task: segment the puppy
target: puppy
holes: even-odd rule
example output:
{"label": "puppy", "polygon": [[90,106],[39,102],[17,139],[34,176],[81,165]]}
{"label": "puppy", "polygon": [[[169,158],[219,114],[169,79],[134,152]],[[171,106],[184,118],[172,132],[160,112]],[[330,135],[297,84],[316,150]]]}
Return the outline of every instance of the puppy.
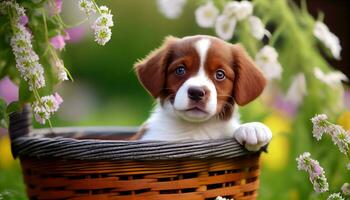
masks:
{"label": "puppy", "polygon": [[226,138],[235,137],[237,141],[251,151],[257,151],[271,140],[272,135],[270,129],[262,123],[256,122],[240,124],[238,114],[235,105],[244,106],[259,96],[266,85],[266,81],[263,75],[250,58],[243,47],[239,45],[233,45],[217,38],[209,36],[198,35],[183,38],[167,37],[162,46],[151,53],[144,59],[135,64],[135,70],[139,80],[147,91],[157,100],[157,104],[149,119],[145,122],[140,131],[133,139],[150,140],[193,140]]}

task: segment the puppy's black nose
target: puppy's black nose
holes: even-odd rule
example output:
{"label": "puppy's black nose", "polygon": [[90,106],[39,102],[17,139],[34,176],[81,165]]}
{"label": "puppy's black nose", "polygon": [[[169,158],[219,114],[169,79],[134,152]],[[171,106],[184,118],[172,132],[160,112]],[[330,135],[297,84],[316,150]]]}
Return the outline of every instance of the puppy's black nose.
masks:
{"label": "puppy's black nose", "polygon": [[191,100],[195,101],[199,101],[202,100],[205,95],[205,90],[203,88],[197,87],[190,87],[188,90],[188,96]]}

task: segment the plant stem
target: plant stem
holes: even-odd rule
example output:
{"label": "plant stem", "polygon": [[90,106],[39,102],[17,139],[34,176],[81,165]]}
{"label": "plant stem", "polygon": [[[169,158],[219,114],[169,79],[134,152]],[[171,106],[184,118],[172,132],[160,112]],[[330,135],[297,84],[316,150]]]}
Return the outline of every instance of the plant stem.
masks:
{"label": "plant stem", "polygon": [[96,9],[99,13],[99,14],[103,14],[102,13],[99,7],[96,3],[95,0],[92,0],[93,3]]}

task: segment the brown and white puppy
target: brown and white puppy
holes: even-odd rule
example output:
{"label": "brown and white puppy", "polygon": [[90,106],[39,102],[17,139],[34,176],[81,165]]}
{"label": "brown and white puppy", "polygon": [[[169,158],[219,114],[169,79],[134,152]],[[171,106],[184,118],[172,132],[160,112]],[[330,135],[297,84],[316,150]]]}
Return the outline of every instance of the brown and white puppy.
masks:
{"label": "brown and white puppy", "polygon": [[258,150],[269,142],[272,136],[270,129],[263,124],[258,122],[239,124],[239,117],[234,105],[244,106],[260,95],[265,87],[266,81],[263,75],[248,56],[244,48],[239,45],[233,45],[217,38],[209,36],[200,35],[181,38],[167,37],[162,46],[151,53],[144,59],[135,64],[136,73],[141,83],[153,97],[157,99],[157,105],[150,117],[145,123],[138,136],[143,140],[158,140],[213,139],[229,137],[234,137],[249,150]]}

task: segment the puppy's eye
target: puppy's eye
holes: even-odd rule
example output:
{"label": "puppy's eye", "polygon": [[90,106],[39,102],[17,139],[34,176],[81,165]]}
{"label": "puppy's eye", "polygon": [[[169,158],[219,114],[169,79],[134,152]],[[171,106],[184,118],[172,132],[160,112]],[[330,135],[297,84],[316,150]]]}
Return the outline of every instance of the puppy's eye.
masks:
{"label": "puppy's eye", "polygon": [[215,79],[219,81],[221,81],[225,79],[225,74],[224,70],[220,69],[216,71],[215,75]]}
{"label": "puppy's eye", "polygon": [[185,66],[183,65],[179,65],[175,70],[175,74],[179,76],[181,76],[185,74],[186,72]]}

